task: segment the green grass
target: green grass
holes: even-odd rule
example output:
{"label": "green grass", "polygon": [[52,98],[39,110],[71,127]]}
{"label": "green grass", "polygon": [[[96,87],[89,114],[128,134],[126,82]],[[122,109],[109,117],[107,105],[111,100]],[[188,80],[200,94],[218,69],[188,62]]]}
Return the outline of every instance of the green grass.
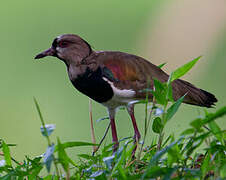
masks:
{"label": "green grass", "polygon": [[[226,115],[226,106],[223,107],[211,113],[205,110],[202,115],[191,121],[189,128],[185,130],[176,138],[174,134],[164,137],[166,124],[171,120],[178,111],[183,100],[184,96],[179,99],[175,102],[173,102],[171,85],[172,81],[179,78],[189,71],[192,67],[201,57],[198,57],[173,72],[170,77],[167,83],[162,83],[154,79],[154,90],[148,88],[144,90],[147,94],[147,98],[139,103],[145,103],[145,118],[143,139],[138,146],[136,157],[131,156],[134,148],[133,139],[129,137],[120,140],[120,147],[114,154],[112,151],[112,144],[106,145],[93,155],[88,153],[86,154],[79,154],[76,162],[74,156],[69,156],[67,152],[68,148],[75,148],[81,146],[100,146],[100,144],[94,144],[87,142],[61,142],[59,136],[55,142],[51,141],[51,136],[56,126],[51,124],[46,125],[43,118],[38,101],[34,99],[35,105],[41,120],[41,133],[47,141],[47,151],[40,156],[31,158],[26,156],[23,162],[18,161],[12,157],[10,150],[14,144],[8,144],[3,140],[0,141],[0,156],[2,156],[2,160],[0,160],[0,179],[6,180],[17,179],[42,179],[46,180],[53,179],[148,179],[222,179],[226,178],[225,137],[226,137],[225,130],[220,128],[216,123],[216,119]],[[150,129],[158,135],[158,139],[154,139],[146,145],[147,133]],[[154,96],[154,103],[148,102],[148,95],[150,91]]]}

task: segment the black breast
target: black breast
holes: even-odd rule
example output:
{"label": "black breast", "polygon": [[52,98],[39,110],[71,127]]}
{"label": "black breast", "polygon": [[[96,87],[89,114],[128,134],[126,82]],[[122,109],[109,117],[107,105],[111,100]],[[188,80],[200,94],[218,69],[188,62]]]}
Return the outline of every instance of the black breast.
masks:
{"label": "black breast", "polygon": [[83,75],[79,76],[75,79],[72,82],[75,88],[79,89],[78,90],[92,99],[100,103],[101,103],[105,102],[109,100],[113,97],[113,91],[110,85],[110,84],[103,80],[103,74],[101,69],[100,67],[95,71],[91,71],[91,70],[87,68],[85,73]]}

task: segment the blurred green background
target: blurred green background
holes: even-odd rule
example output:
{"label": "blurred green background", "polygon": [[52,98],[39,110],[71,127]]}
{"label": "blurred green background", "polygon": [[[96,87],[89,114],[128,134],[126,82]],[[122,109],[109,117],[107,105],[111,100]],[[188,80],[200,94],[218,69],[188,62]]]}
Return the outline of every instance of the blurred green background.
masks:
{"label": "blurred green background", "polygon": [[[62,1],[53,0],[39,1],[19,0],[21,1],[2,1],[0,8],[0,50],[1,54],[0,67],[1,87],[0,92],[0,137],[8,143],[14,143],[18,145],[11,150],[17,158],[22,159],[25,155],[34,156],[42,154],[46,148],[46,142],[40,133],[40,121],[33,101],[33,97],[37,98],[46,123],[56,124],[56,129],[52,138],[55,142],[55,137],[59,136],[62,141],[91,141],[90,130],[90,123],[88,109],[88,98],[75,90],[69,81],[67,75],[65,65],[55,58],[49,57],[39,61],[33,59],[36,54],[49,47],[53,39],[57,36],[64,33],[73,33],[78,34],[88,41],[95,50],[116,50],[136,54],[145,58],[157,65],[167,61],[167,65],[163,69],[169,72],[195,57],[201,55],[205,56],[193,70],[186,75],[184,79],[188,80],[198,86],[215,94],[219,101],[216,107],[225,105],[226,74],[225,70],[226,64],[226,4],[224,0],[215,1],[207,0],[173,0],[168,2],[156,0],[123,1],[119,0],[109,1],[101,0],[89,1],[76,1],[72,0]],[[177,115],[167,126],[166,133],[173,132],[177,134],[187,127],[190,121],[202,112],[202,108],[193,107],[188,105],[183,105]],[[133,135],[132,125],[125,111],[120,111],[117,115],[118,134],[120,138]],[[105,108],[93,101],[93,110],[94,120],[107,115]],[[109,121],[103,121],[95,124],[96,138],[100,140]],[[142,105],[137,105],[136,110],[136,116],[139,123],[140,130],[143,131],[144,111]],[[75,153],[91,151],[90,147],[77,149]],[[225,128],[225,119],[218,119],[220,126]],[[111,142],[111,137],[107,136],[106,144]],[[156,135],[150,132],[149,140]]]}

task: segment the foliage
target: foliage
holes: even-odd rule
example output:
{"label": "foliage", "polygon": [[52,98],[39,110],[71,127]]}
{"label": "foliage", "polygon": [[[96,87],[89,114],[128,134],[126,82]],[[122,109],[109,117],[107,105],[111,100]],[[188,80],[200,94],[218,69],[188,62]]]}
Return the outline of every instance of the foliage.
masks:
{"label": "foliage", "polygon": [[[34,99],[42,124],[41,128],[41,132],[44,138],[46,138],[48,146],[46,152],[41,156],[32,158],[26,157],[23,162],[19,162],[12,157],[10,151],[10,147],[15,145],[9,144],[2,140],[0,142],[0,147],[2,159],[0,162],[0,179],[4,180],[19,179],[41,179],[45,180],[56,179],[152,179],[222,179],[226,178],[225,137],[225,130],[223,130],[216,124],[216,119],[226,114],[226,107],[222,107],[214,113],[204,112],[203,116],[192,121],[189,128],[182,132],[180,136],[175,138],[173,134],[164,139],[164,127],[179,109],[185,95],[174,102],[172,96],[172,90],[171,85],[172,81],[178,79],[192,68],[192,66],[201,58],[199,57],[174,71],[166,83],[162,83],[154,79],[154,90],[146,88],[147,98],[141,103],[145,103],[145,127],[144,138],[137,151],[137,158],[133,157],[132,154],[134,147],[132,138],[125,138],[120,141],[120,147],[114,154],[112,151],[112,143],[99,150],[95,155],[85,154],[78,154],[79,161],[75,162],[67,153],[67,148],[75,148],[79,146],[97,146],[99,145],[86,142],[62,142],[57,137],[57,144],[53,143],[50,138],[55,128],[55,125],[46,125],[42,116],[41,111],[36,99]],[[148,146],[144,146],[147,132],[152,121],[152,130],[159,136],[158,140],[154,140]],[[151,92],[154,96],[153,102],[150,110],[148,107],[148,94]],[[48,174],[44,173],[46,168]],[[168,104],[172,101],[171,105]]]}

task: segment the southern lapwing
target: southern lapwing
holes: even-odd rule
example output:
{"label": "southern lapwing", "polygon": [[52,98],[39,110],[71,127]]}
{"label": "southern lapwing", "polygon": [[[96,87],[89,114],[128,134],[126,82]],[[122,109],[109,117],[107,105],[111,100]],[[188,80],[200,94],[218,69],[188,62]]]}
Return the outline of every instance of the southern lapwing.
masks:
{"label": "southern lapwing", "polygon": [[[153,86],[153,79],[156,79],[162,82],[166,82],[169,77],[163,70],[141,57],[123,52],[109,51],[94,51],[86,41],[77,35],[71,34],[64,34],[55,38],[50,48],[42,52],[35,57],[36,60],[48,56],[54,56],[63,61],[66,65],[69,78],[75,88],[92,99],[103,105],[107,108],[109,115],[114,146],[114,150],[116,150],[118,146],[118,140],[115,122],[115,117],[116,109],[121,106],[125,106],[132,120],[135,135],[134,136],[135,143],[138,142],[141,136],[137,126],[134,114],[134,106],[137,101],[145,99],[147,93],[143,91],[149,85],[152,90]],[[213,94],[198,88],[186,81],[178,79],[172,83],[173,97],[176,100],[186,94],[183,102],[189,104],[205,107],[211,107],[217,100]],[[148,97],[152,100],[152,94]]]}

